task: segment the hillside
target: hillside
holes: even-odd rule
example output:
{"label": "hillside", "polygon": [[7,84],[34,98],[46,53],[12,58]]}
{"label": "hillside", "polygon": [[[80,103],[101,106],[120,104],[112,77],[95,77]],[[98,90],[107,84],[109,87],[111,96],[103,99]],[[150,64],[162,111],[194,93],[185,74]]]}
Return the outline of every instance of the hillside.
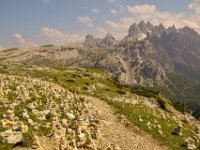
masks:
{"label": "hillside", "polygon": [[120,40],[116,40],[114,36],[109,32],[103,39],[96,38],[92,35],[87,35],[83,44],[75,44],[64,46],[45,45],[28,49],[18,49],[14,48],[0,51],[0,60],[5,63],[20,63],[37,65],[45,67],[65,67],[69,66],[74,67],[87,67],[103,69],[111,72],[116,76],[124,83],[133,87],[140,86],[158,91],[164,95],[177,105],[183,106],[197,118],[199,118],[200,111],[199,108],[200,104],[199,97],[200,97],[199,82],[199,65],[200,59],[199,47],[200,37],[198,33],[189,27],[177,28],[173,26],[167,28],[162,25],[154,26],[149,22],[142,21],[138,24],[132,24],[129,29],[127,36]]}
{"label": "hillside", "polygon": [[199,145],[199,130],[200,122],[188,114],[183,114],[175,109],[170,101],[153,91],[137,88],[133,88],[120,84],[118,79],[107,71],[88,68],[74,68],[70,67],[64,68],[57,68],[39,67],[35,65],[11,64],[9,65],[1,65],[1,105],[0,109],[1,117],[0,135],[1,139],[0,149],[27,149],[30,147],[37,149],[51,149],[55,148],[64,149],[111,149],[116,150],[120,149],[124,150],[137,149],[152,149],[156,150],[171,149],[175,150],[186,149],[196,149]]}

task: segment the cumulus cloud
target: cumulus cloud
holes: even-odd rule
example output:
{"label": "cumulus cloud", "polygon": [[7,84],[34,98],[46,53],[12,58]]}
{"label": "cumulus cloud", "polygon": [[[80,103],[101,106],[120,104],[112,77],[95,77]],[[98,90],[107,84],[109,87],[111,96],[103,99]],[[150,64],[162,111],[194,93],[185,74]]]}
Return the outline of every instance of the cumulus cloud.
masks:
{"label": "cumulus cloud", "polygon": [[200,6],[200,1],[198,0],[193,0],[193,2],[189,4],[188,8],[189,8],[192,13],[198,15],[197,17],[200,17],[200,8],[199,10]]}
{"label": "cumulus cloud", "polygon": [[93,22],[90,17],[87,16],[81,17],[78,16],[77,19],[78,22],[85,24],[90,27],[93,27]]}
{"label": "cumulus cloud", "polygon": [[[132,23],[137,23],[141,21],[142,20],[146,21],[150,21],[152,24],[157,25],[161,23],[167,27],[173,25],[173,24],[177,27],[179,28],[184,26],[188,26],[194,29],[200,33],[200,1],[198,0],[193,0],[188,7],[188,11],[176,13],[168,12],[161,11],[157,9],[155,5],[145,4],[132,6],[127,4],[126,11],[128,14],[124,16],[118,20],[112,21],[114,20],[106,20],[105,23],[111,28],[118,32],[115,32],[115,36],[122,37],[126,35],[128,29]],[[116,13],[115,11],[112,12]]]}
{"label": "cumulus cloud", "polygon": [[54,28],[45,27],[41,29],[41,36],[46,38],[50,40],[50,42],[53,42],[51,43],[61,45],[68,44],[73,42],[77,42],[83,40],[83,39],[80,35],[74,34],[65,33],[59,30]]}
{"label": "cumulus cloud", "polygon": [[100,12],[99,11],[97,8],[94,8],[93,7],[92,12],[96,14]]}
{"label": "cumulus cloud", "polygon": [[135,14],[152,14],[156,12],[156,6],[147,4],[143,4],[145,5],[139,5],[133,6],[127,5],[127,8],[130,13]]}
{"label": "cumulus cloud", "polygon": [[99,27],[96,28],[96,29],[98,33],[99,33],[104,35],[108,33],[108,32],[105,28]]}
{"label": "cumulus cloud", "polygon": [[22,47],[25,48],[29,47],[38,46],[36,44],[27,40],[23,37],[24,36],[18,33],[16,33],[12,36],[14,44],[15,45],[18,47]]}

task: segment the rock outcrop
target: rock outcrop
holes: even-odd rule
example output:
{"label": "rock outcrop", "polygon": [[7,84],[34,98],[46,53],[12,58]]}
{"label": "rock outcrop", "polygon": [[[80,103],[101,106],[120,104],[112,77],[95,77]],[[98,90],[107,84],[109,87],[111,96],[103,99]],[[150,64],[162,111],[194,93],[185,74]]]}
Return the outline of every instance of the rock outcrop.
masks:
{"label": "rock outcrop", "polygon": [[85,39],[85,45],[92,48],[93,46],[93,48],[96,47],[107,47],[105,48],[111,47],[111,48],[117,44],[118,43],[117,41],[111,33],[109,33],[105,36],[106,37],[102,39],[96,38],[95,39],[93,35],[87,35]]}

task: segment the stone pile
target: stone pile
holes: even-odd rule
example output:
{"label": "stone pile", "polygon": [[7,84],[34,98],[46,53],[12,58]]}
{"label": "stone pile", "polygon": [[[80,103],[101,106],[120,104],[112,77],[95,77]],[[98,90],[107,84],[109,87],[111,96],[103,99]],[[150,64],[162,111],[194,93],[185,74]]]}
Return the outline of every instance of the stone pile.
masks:
{"label": "stone pile", "polygon": [[47,149],[41,139],[45,139],[49,145],[48,149],[56,149],[60,150],[69,149],[78,149],[82,150],[87,149],[96,149],[95,141],[98,136],[97,126],[98,120],[92,114],[89,108],[91,104],[83,98],[59,87],[54,86],[49,83],[34,79],[26,77],[9,76],[5,75],[0,75],[0,121],[0,138],[1,142],[10,144],[14,146],[18,145],[22,142],[22,147],[27,142],[25,137],[29,135],[32,140],[31,144],[29,144],[30,147],[36,149]]}

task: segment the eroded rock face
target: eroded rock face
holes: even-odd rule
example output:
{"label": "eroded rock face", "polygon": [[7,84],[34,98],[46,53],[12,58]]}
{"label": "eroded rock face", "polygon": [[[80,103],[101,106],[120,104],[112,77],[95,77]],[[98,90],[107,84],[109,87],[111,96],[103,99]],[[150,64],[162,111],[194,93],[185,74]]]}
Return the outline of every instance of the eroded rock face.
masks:
{"label": "eroded rock face", "polygon": [[85,39],[85,45],[89,47],[94,47],[98,46],[98,40],[93,37],[95,36],[91,35],[87,35]]}
{"label": "eroded rock face", "polygon": [[[168,79],[166,73],[174,70],[174,66],[172,60],[169,55],[165,51],[155,48],[153,44],[152,44],[147,40],[143,40],[149,37],[146,36],[153,35],[159,37],[165,31],[165,27],[161,24],[155,27],[148,22],[141,21],[139,24],[133,24],[129,29],[129,34],[122,40],[117,43],[117,42],[111,34],[107,34],[107,36],[103,39],[101,43],[105,43],[95,47],[109,47],[114,49],[106,53],[102,61],[95,62],[97,63],[92,65],[95,67],[100,67],[105,69],[105,68],[111,71],[121,79],[127,83],[139,84],[150,83],[150,85],[155,82],[156,83],[161,84],[165,83]],[[88,38],[86,36],[86,44]],[[95,40],[92,36],[90,39],[92,39]]]}
{"label": "eroded rock face", "polygon": [[129,32],[128,37],[132,37],[133,39],[137,39],[141,36],[142,32],[137,24],[136,25],[135,23],[131,25],[129,29]]}
{"label": "eroded rock face", "polygon": [[111,33],[108,33],[104,39],[102,41],[102,45],[110,47],[112,47],[118,44],[118,42],[117,41]]}
{"label": "eroded rock face", "polygon": [[112,47],[116,45],[117,44],[119,43],[117,41],[111,33],[109,33],[105,36],[106,37],[102,39],[96,38],[95,39],[93,35],[87,35],[85,39],[85,45],[89,47]]}

